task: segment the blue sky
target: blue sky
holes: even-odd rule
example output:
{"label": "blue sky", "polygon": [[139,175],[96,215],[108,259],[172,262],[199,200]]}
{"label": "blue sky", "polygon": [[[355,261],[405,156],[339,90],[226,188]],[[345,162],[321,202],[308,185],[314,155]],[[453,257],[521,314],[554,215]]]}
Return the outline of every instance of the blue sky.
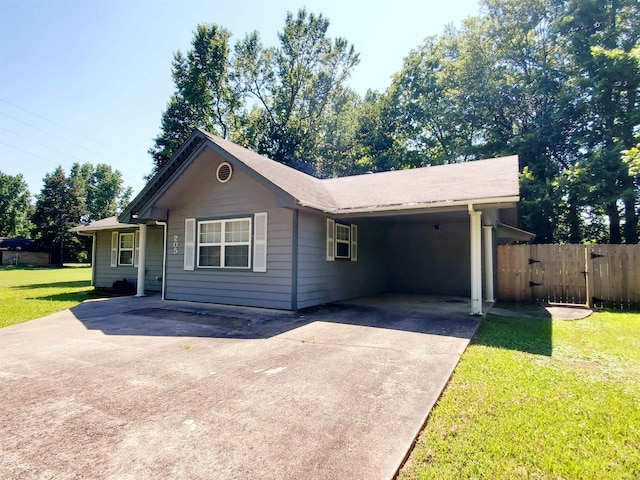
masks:
{"label": "blue sky", "polygon": [[391,75],[401,69],[403,58],[427,36],[441,33],[448,23],[459,25],[464,18],[479,13],[478,0],[386,0],[305,0],[226,0],[194,1],[108,0],[75,1],[61,0],[0,0],[0,171],[9,175],[23,174],[33,196],[41,190],[43,176],[61,164],[67,173],[73,162],[106,163],[121,171],[127,186],[132,186],[136,194],[144,185],[143,177],[151,171],[152,163],[147,152],[159,130],[161,113],[174,89],[170,74],[172,55],[178,49],[187,50],[197,23],[217,23],[233,32],[232,43],[254,29],[259,31],[265,45],[275,45],[287,12],[306,6],[308,11],[322,14],[330,20],[329,37],[343,36],[353,43],[361,59],[348,84],[363,95],[370,88],[382,91],[389,85]]}

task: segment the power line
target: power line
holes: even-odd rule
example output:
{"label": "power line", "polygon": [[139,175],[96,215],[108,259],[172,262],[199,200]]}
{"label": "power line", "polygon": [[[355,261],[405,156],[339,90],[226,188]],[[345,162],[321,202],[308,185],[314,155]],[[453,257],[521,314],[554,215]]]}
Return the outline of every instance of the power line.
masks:
{"label": "power line", "polygon": [[21,148],[14,145],[9,144],[1,140],[0,139],[0,144],[4,145],[32,156],[46,161],[55,164],[59,162],[55,162],[50,159],[41,156],[25,150]]}
{"label": "power line", "polygon": [[10,105],[13,107],[23,111],[40,119],[49,123],[57,126],[74,134],[99,145],[108,148],[121,155],[125,155],[132,159],[136,160],[138,159],[129,154],[116,149],[114,147],[87,136],[55,121],[47,118],[34,112],[5,99],[1,98],[0,97],[0,101]]}
{"label": "power line", "polygon": [[26,122],[18,118],[3,112],[0,112],[0,114],[13,120],[23,124],[46,134],[54,137],[69,144],[82,149],[94,155],[97,155],[113,163],[119,164],[128,169],[142,174],[146,176],[146,173],[142,171],[118,161],[112,160],[114,159],[108,157],[103,154],[87,148],[81,145],[66,139],[56,134],[47,131],[28,122]]}
{"label": "power line", "polygon": [[65,152],[60,151],[38,141],[29,137],[13,131],[4,127],[0,126],[0,130],[3,130],[17,136],[25,139],[31,142],[39,145],[50,150],[55,153],[66,156],[67,157],[76,160],[80,162],[84,162],[84,160],[79,159],[72,155]]}

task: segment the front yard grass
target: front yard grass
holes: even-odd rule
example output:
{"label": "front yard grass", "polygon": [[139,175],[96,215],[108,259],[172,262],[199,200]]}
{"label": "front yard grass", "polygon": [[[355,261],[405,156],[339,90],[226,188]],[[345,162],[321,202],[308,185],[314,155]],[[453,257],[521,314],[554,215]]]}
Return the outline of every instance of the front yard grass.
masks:
{"label": "front yard grass", "polygon": [[638,479],[640,473],[640,313],[599,312],[580,321],[553,321],[549,319],[508,318],[489,315],[480,328],[456,369],[449,384],[433,411],[413,451],[398,477],[403,480],[440,478],[543,479]]}
{"label": "front yard grass", "polygon": [[40,317],[75,306],[91,296],[94,288],[90,286],[91,269],[88,265],[70,266],[61,268],[53,267],[32,267],[0,266],[0,328]]}

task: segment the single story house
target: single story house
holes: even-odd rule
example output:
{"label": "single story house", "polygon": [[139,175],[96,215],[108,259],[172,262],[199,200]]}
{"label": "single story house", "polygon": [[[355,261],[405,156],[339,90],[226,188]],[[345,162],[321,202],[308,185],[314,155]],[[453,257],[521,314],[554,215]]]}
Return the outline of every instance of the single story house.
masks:
{"label": "single story house", "polygon": [[48,252],[40,250],[36,241],[22,237],[8,238],[10,237],[0,237],[0,264],[5,265],[48,265],[50,262],[50,256]]}
{"label": "single story house", "polygon": [[137,282],[137,295],[144,295],[145,290],[162,292],[162,299],[182,300],[294,310],[335,301],[388,292],[470,296],[472,314],[482,313],[482,300],[494,300],[494,248],[499,238],[530,235],[514,227],[516,205],[519,199],[518,158],[514,156],[463,163],[328,179],[315,178],[209,133],[198,129],[117,218],[113,217],[75,228],[76,232],[93,236],[93,284],[105,288],[124,278]]}

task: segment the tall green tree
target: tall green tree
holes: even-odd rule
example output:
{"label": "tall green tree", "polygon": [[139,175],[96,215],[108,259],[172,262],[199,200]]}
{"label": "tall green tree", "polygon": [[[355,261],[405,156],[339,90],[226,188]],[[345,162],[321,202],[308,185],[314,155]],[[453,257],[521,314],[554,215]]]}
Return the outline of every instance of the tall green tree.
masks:
{"label": "tall green tree", "polygon": [[628,0],[484,0],[482,15],[465,21],[460,29],[450,28],[441,36],[427,39],[423,45],[410,53],[388,91],[397,119],[392,135],[412,165],[441,163],[517,153],[520,158],[522,172],[520,213],[522,225],[538,234],[537,240],[544,242],[563,241],[602,240],[601,216],[606,214],[610,226],[609,241],[637,243],[638,178],[630,174],[622,152],[632,150],[638,123],[638,43],[639,3]]}
{"label": "tall green tree", "polygon": [[406,155],[414,166],[455,162],[518,153],[523,171],[521,212],[523,226],[537,232],[539,241],[553,241],[557,236],[560,210],[555,207],[562,198],[557,177],[571,164],[567,153],[570,149],[564,135],[572,124],[572,120],[563,116],[563,102],[570,98],[561,70],[562,62],[558,54],[559,47],[551,30],[555,13],[548,0],[486,0],[484,4],[484,16],[467,19],[460,29],[449,27],[441,37],[429,37],[421,47],[411,52],[405,60],[403,69],[395,77],[389,91],[398,118],[395,138],[405,147]]}
{"label": "tall green tree", "polygon": [[388,92],[382,93],[369,89],[357,110],[357,127],[355,136],[357,147],[356,154],[350,174],[369,172],[378,172],[401,168],[409,168],[413,163],[413,159],[408,157],[404,137],[397,135],[401,120],[395,110],[396,106],[392,97]]}
{"label": "tall green tree", "polygon": [[0,172],[0,236],[11,237],[21,236],[28,237],[32,226],[30,218],[32,213],[33,207],[31,203],[31,196],[23,177],[21,174],[13,176]]}
{"label": "tall green tree", "polygon": [[63,266],[65,245],[70,246],[78,242],[77,237],[68,230],[79,223],[83,214],[83,203],[80,196],[80,188],[77,179],[67,178],[62,167],[57,167],[53,173],[46,173],[42,190],[36,197],[36,202],[33,220],[37,237],[52,254],[52,263]]}
{"label": "tall green tree", "polygon": [[77,185],[77,194],[83,207],[82,222],[86,223],[116,215],[130,200],[132,193],[131,187],[125,188],[121,172],[106,164],[96,164],[86,163],[82,164],[74,163],[70,169],[69,180]]}
{"label": "tall green tree", "polygon": [[563,15],[558,24],[558,31],[562,36],[578,90],[578,99],[585,112],[586,119],[579,134],[583,152],[582,167],[589,202],[607,215],[609,226],[609,242],[614,243],[638,243],[638,183],[625,164],[623,151],[631,149],[635,146],[634,134],[640,124],[640,104],[639,100],[640,76],[640,4],[634,0],[570,0],[562,3]]}
{"label": "tall green tree", "polygon": [[176,89],[162,115],[161,124],[161,132],[154,140],[154,146],[148,151],[153,158],[156,172],[172,156],[179,147],[191,134],[195,128],[202,128],[210,132],[226,137],[239,128],[238,123],[241,117],[238,111],[240,107],[240,98],[231,80],[229,39],[231,34],[228,30],[215,24],[199,24],[194,34],[190,50],[185,54],[178,50],[174,55],[172,66],[172,74]]}
{"label": "tall green tree", "polygon": [[346,39],[338,37],[333,40],[326,35],[330,21],[321,15],[309,14],[303,8],[294,15],[290,11],[287,15],[283,31],[278,35],[279,47],[264,48],[257,31],[249,34],[235,46],[235,73],[242,92],[257,103],[246,116],[246,125],[240,137],[242,142],[273,159],[297,168],[316,173],[323,168],[319,153],[327,139],[327,116],[340,108],[337,104],[344,95],[345,84],[353,68],[359,61],[358,55]]}

